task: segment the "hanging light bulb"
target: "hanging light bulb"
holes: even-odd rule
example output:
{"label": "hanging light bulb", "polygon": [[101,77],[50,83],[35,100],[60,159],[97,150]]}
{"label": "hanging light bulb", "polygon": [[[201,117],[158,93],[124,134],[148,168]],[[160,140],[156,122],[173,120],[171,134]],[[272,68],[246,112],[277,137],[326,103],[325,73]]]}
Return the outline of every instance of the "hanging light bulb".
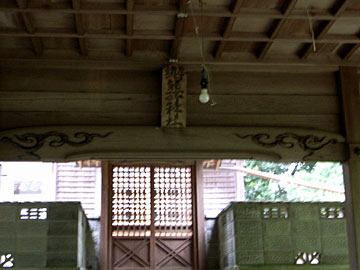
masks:
{"label": "hanging light bulb", "polygon": [[207,71],[203,68],[201,72],[201,79],[200,83],[201,87],[201,91],[199,96],[199,100],[200,102],[205,104],[205,103],[209,102],[210,98],[208,91],[208,75]]}

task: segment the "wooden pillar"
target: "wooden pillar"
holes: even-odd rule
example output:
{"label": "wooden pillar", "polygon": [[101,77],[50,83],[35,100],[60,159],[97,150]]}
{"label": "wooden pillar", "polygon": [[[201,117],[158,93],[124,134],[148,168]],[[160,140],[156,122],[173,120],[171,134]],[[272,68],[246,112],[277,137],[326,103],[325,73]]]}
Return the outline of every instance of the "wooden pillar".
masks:
{"label": "wooden pillar", "polygon": [[100,261],[99,265],[101,270],[107,270],[111,269],[110,260],[110,243],[111,243],[110,239],[111,235],[110,234],[111,230],[110,229],[111,223],[109,222],[111,217],[111,204],[108,202],[111,201],[110,190],[111,192],[111,186],[110,177],[112,176],[110,173],[111,165],[109,161],[102,161],[102,188],[101,211],[101,221],[100,244]]}
{"label": "wooden pillar", "polygon": [[193,206],[197,207],[193,210],[196,215],[195,223],[194,221],[196,227],[194,231],[195,243],[195,250],[197,250],[197,254],[194,255],[198,258],[194,258],[197,266],[199,270],[204,270],[206,262],[205,261],[205,226],[204,205],[204,201],[203,192],[204,188],[203,181],[203,162],[199,160],[198,162],[197,160],[195,166],[196,170],[196,174],[195,178],[196,178],[195,184],[193,189],[196,197],[196,201],[193,201]]}
{"label": "wooden pillar", "polygon": [[340,67],[340,80],[344,122],[345,128],[348,151],[347,161],[344,164],[344,173],[347,202],[347,217],[349,241],[350,262],[351,270],[358,270],[360,265],[360,100],[358,71],[356,67]]}

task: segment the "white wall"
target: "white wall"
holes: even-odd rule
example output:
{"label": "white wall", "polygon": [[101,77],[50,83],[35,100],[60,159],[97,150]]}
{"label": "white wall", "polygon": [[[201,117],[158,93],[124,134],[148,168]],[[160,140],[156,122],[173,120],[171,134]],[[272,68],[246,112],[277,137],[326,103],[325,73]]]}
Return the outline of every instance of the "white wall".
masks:
{"label": "white wall", "polygon": [[[55,201],[55,180],[54,167],[53,163],[31,162],[2,162],[0,164],[2,168],[0,182],[0,201]],[[14,194],[16,181],[21,181],[20,189],[26,187],[30,182],[33,183],[40,182],[41,194]],[[30,185],[29,189],[32,189]]]}

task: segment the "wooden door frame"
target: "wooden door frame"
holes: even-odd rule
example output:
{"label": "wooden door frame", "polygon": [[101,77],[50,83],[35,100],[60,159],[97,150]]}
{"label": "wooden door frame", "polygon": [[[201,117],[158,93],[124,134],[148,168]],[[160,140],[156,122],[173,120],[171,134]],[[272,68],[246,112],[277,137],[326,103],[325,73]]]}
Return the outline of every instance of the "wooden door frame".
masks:
{"label": "wooden door frame", "polygon": [[110,194],[111,190],[110,183],[109,178],[110,180],[110,171],[111,165],[110,161],[102,161],[102,180],[101,203],[100,226],[100,259],[99,257],[100,264],[99,266],[100,270],[108,270],[110,266],[110,242],[107,240],[109,239],[110,227],[111,208],[109,205]]}
{"label": "wooden door frame", "polygon": [[150,161],[128,161],[104,160],[102,163],[102,188],[100,228],[100,270],[111,270],[111,255],[112,251],[110,238],[111,226],[110,217],[111,219],[111,170],[112,166],[121,164],[128,165],[138,165],[145,166],[149,165],[166,166],[176,165],[187,166],[192,166],[193,198],[193,220],[195,220],[193,230],[193,253],[194,269],[205,270],[205,236],[203,198],[202,161],[191,161],[187,160],[177,161],[162,161],[158,162]]}

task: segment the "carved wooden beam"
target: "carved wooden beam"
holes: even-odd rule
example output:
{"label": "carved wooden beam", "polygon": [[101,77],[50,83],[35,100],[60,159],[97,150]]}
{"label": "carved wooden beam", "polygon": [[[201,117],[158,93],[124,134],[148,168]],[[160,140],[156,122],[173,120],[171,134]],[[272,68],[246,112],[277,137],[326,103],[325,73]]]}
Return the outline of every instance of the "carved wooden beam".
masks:
{"label": "carved wooden beam", "polygon": [[33,160],[54,161],[101,159],[207,159],[233,158],[244,159],[254,158],[262,160],[285,161],[313,160],[342,161],[345,157],[345,140],[342,135],[313,130],[285,128],[255,128],[223,127],[188,127],[184,129],[174,129],[154,127],[84,126],[80,127],[70,126],[52,126],[50,127],[43,127],[16,129],[0,132],[0,160],[9,161]]}

